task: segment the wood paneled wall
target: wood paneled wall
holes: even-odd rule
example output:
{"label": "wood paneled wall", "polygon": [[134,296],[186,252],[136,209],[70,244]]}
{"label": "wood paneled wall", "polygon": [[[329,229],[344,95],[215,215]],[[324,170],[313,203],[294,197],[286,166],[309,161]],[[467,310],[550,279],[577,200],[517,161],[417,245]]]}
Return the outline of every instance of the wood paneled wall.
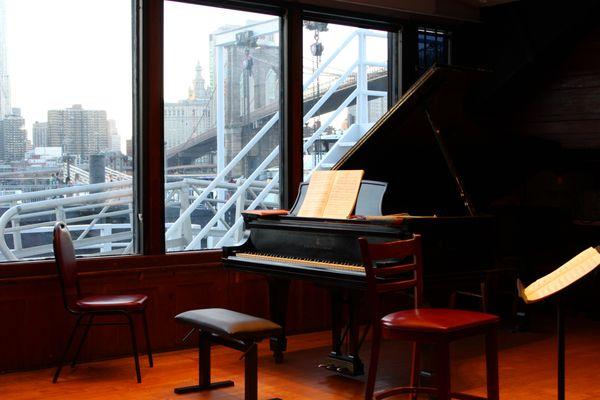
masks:
{"label": "wood paneled wall", "polygon": [[565,57],[556,58],[554,63],[548,63],[540,73],[546,76],[544,80],[522,109],[515,111],[514,120],[515,132],[531,135],[559,143],[566,148],[600,149],[600,23],[596,22],[583,37],[571,44],[571,48]]}
{"label": "wood paneled wall", "polygon": [[[220,252],[211,256],[190,253],[172,256],[152,257],[133,256],[110,260],[87,260],[83,262],[81,278],[83,294],[126,293],[141,293],[149,295],[148,320],[153,348],[157,351],[173,349],[187,344],[180,343],[188,328],[176,324],[173,318],[177,313],[191,309],[205,307],[224,307],[268,318],[268,306],[267,285],[265,279],[256,275],[229,272],[223,269],[219,260]],[[16,277],[0,277],[0,372],[42,367],[54,364],[62,351],[75,318],[64,310],[57,276],[53,274],[54,268],[53,262],[38,263],[35,275]],[[290,296],[288,326],[290,332],[310,331],[324,329],[327,325],[329,313],[329,300],[326,291],[308,284],[293,283]],[[131,353],[130,337],[127,327],[110,327],[93,327],[82,355],[83,360],[107,358]],[[138,328],[140,344],[144,343],[140,324]],[[21,264],[24,270],[28,269],[28,264]]]}

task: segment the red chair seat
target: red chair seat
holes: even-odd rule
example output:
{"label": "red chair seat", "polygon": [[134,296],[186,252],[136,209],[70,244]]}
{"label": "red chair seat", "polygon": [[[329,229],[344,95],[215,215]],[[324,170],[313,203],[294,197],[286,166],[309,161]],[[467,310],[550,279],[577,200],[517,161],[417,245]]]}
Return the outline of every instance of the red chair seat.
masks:
{"label": "red chair seat", "polygon": [[438,308],[420,308],[395,312],[387,315],[382,320],[382,325],[384,329],[395,330],[414,331],[436,333],[441,333],[477,327],[495,323],[499,321],[499,317],[489,314],[478,312],[462,310]]}
{"label": "red chair seat", "polygon": [[128,311],[143,310],[148,299],[148,296],[139,294],[127,294],[123,295],[95,295],[82,298],[77,301],[76,304],[79,309],[83,311],[101,311],[124,310]]}

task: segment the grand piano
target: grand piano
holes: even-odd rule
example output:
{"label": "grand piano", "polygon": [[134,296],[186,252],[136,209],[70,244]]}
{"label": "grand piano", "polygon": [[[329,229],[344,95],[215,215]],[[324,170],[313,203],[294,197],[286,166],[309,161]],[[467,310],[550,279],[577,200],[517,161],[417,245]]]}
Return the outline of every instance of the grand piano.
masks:
{"label": "grand piano", "polygon": [[[475,166],[482,157],[477,148],[481,141],[469,115],[471,101],[485,73],[477,70],[436,66],[427,71],[332,169],[363,169],[365,174],[359,193],[355,210],[356,218],[344,220],[296,217],[306,193],[307,183],[301,185],[296,203],[289,212],[245,213],[244,217],[247,239],[238,245],[224,248],[223,262],[226,269],[262,274],[268,277],[270,304],[270,318],[284,327],[290,281],[298,279],[311,281],[330,290],[332,313],[332,350],[321,366],[346,375],[359,375],[365,373],[359,351],[369,327],[360,332],[359,319],[355,312],[366,286],[357,239],[362,236],[376,242],[401,239],[418,232],[423,235],[425,297],[433,286],[457,284],[492,267],[494,260],[494,218],[478,213],[468,190],[486,180]],[[277,361],[281,361],[286,347],[286,339],[284,335],[271,338],[271,348]],[[476,174],[466,174],[471,168],[475,168]]]}

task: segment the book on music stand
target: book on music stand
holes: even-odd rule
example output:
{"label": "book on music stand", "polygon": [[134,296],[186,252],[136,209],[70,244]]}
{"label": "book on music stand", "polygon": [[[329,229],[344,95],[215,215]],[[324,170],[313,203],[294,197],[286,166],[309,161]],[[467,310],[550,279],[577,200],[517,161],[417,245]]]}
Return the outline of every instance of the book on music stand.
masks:
{"label": "book on music stand", "polygon": [[525,288],[518,279],[517,283],[520,297],[527,303],[535,303],[550,297],[556,297],[557,311],[558,375],[557,387],[559,400],[565,400],[565,339],[564,316],[560,294],[572,284],[578,281],[596,269],[600,264],[600,246],[595,248],[591,247],[583,251],[561,266],[549,274],[539,279]]}

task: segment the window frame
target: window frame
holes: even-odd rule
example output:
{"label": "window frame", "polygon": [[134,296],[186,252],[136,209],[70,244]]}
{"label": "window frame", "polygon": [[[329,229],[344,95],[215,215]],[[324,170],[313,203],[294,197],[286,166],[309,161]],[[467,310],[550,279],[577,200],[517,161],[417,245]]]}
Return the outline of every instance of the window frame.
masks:
{"label": "window frame", "polygon": [[[297,2],[278,1],[214,0],[132,0],[133,88],[132,87],[133,119],[134,213],[133,225],[134,253],[130,255],[89,257],[81,259],[82,266],[116,265],[136,265],[144,256],[155,260],[164,258],[166,264],[193,261],[194,264],[214,263],[223,251],[219,249],[197,250],[170,254],[165,251],[164,163],[155,161],[164,159],[164,100],[163,96],[164,74],[163,60],[164,56],[164,1],[171,1],[268,14],[281,17],[280,41],[281,45],[281,76],[279,87],[282,115],[281,125],[280,182],[281,208],[289,208],[295,200],[298,187],[302,180],[302,38],[303,20],[308,19],[324,22],[384,30],[391,33],[388,38],[389,106],[397,101],[402,90],[412,83],[404,71],[414,69],[416,60],[405,57],[407,43],[404,38],[408,28],[416,30],[417,24],[406,16],[384,16],[366,6],[362,12],[323,7]],[[28,275],[39,273],[41,266],[54,265],[53,259],[34,261],[27,260],[3,263],[0,267],[0,279],[11,276],[18,270]],[[25,272],[23,264],[31,265],[30,272]]]}

